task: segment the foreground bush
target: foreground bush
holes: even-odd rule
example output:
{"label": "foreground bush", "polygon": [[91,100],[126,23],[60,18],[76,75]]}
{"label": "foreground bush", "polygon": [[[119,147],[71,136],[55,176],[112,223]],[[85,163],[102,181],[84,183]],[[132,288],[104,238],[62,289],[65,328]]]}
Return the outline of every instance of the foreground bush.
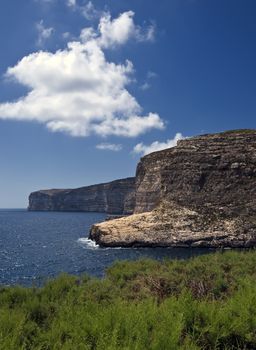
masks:
{"label": "foreground bush", "polygon": [[256,349],[256,252],[231,252],[210,254],[184,261],[169,261],[159,262],[152,260],[141,260],[134,262],[118,262],[108,269],[104,279],[63,275],[47,283],[41,288],[4,287],[0,288],[0,349],[8,350],[27,349],[47,350],[54,349],[86,350],[93,349],[111,350],[118,349],[134,350],[203,349]]}

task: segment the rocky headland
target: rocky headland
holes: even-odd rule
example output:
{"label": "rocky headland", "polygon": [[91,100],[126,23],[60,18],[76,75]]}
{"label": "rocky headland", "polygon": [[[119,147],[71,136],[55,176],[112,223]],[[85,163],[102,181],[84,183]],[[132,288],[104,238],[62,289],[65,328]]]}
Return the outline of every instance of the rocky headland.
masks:
{"label": "rocky headland", "polygon": [[203,135],[179,141],[176,147],[152,153],[142,158],[137,166],[135,192],[134,215],[93,225],[89,237],[102,246],[162,246],[185,247],[256,247],[256,130],[237,130],[222,133]]}
{"label": "rocky headland", "polygon": [[100,212],[112,214],[129,214],[133,213],[135,204],[135,178],[129,178],[117,180],[107,183],[100,184],[73,189],[59,189],[41,190],[31,193],[29,197],[29,203],[28,210],[33,211],[71,211],[94,212]]}

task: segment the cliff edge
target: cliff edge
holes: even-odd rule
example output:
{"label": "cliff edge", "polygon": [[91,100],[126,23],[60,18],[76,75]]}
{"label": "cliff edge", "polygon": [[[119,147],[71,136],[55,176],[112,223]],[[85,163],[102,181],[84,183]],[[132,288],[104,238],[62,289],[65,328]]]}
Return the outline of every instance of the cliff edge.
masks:
{"label": "cliff edge", "polygon": [[33,211],[72,211],[95,212],[103,212],[111,214],[130,214],[134,211],[135,199],[135,178],[129,178],[117,180],[107,183],[100,184],[73,189],[60,189],[42,190],[31,193],[29,197],[29,203],[28,210]]}
{"label": "cliff edge", "polygon": [[134,215],[127,217],[93,225],[89,236],[102,246],[167,246],[192,247],[196,246],[207,247],[250,247],[256,245],[256,130],[235,130],[223,133],[203,135],[179,141],[176,147],[152,153],[142,158],[137,166]]}

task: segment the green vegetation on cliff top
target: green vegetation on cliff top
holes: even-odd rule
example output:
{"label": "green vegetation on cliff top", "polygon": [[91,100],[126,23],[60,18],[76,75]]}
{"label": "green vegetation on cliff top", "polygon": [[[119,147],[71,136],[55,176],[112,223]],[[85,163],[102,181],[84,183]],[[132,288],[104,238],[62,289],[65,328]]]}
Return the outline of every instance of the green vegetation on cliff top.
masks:
{"label": "green vegetation on cliff top", "polygon": [[0,288],[0,350],[28,349],[47,350],[56,349],[67,350],[100,349],[104,350],[125,349],[138,350],[153,349],[157,350],[180,349],[256,349],[256,252],[250,252],[230,252],[210,254],[184,261],[169,261],[159,262],[151,260],[141,260],[134,262],[118,262],[108,269],[104,279],[63,275],[54,280],[48,282],[41,288],[4,287]]}

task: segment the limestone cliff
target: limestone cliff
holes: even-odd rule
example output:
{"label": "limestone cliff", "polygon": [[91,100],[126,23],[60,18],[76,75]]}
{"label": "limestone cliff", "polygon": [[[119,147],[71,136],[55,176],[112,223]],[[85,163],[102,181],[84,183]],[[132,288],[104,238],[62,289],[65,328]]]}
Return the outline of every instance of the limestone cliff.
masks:
{"label": "limestone cliff", "polygon": [[114,245],[131,246],[135,245],[194,246],[205,246],[209,247],[224,246],[254,246],[256,242],[256,130],[241,130],[216,134],[204,135],[179,141],[176,147],[152,153],[142,158],[138,165],[136,175],[135,214],[129,217],[94,225],[91,231],[91,238],[95,239],[100,245]]}
{"label": "limestone cliff", "polygon": [[31,193],[29,197],[29,205],[28,210],[33,211],[73,211],[96,212],[104,212],[112,214],[131,214],[134,209],[135,199],[134,195],[135,185],[135,178],[127,178],[125,179],[117,180],[112,182],[72,189],[62,189],[42,190]]}

